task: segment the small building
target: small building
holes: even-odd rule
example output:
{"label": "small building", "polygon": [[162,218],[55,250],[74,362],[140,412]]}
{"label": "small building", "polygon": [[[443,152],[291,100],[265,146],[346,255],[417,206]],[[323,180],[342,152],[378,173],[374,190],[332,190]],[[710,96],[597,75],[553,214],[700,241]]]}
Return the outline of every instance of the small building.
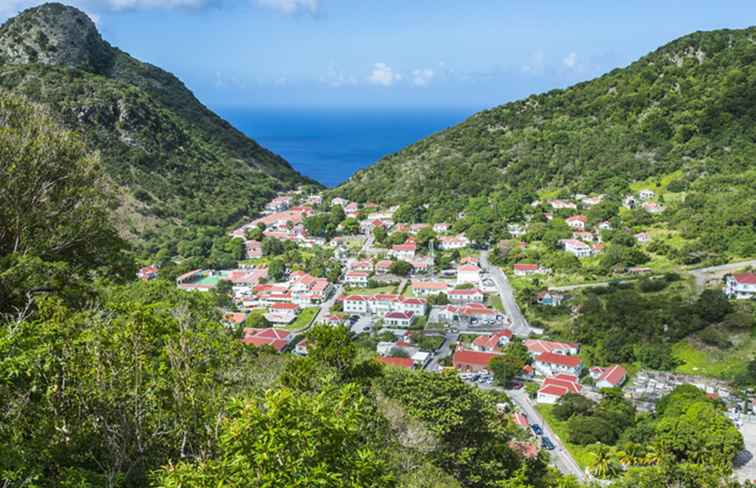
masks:
{"label": "small building", "polygon": [[444,233],[449,231],[450,225],[447,223],[437,223],[433,225],[432,230],[436,233],[440,233],[438,234]]}
{"label": "small building", "polygon": [[263,253],[262,244],[260,241],[252,240],[245,240],[245,252],[247,259],[257,259],[263,257]]}
{"label": "small building", "polygon": [[350,286],[355,287],[367,287],[369,279],[369,273],[362,271],[348,271],[345,275],[345,283]]}
{"label": "small building", "polygon": [[510,329],[503,329],[490,335],[481,335],[475,338],[472,343],[472,349],[479,352],[496,352],[501,348],[506,346],[511,340],[513,334]]}
{"label": "small building", "polygon": [[536,357],[534,364],[535,369],[544,376],[553,376],[559,374],[567,374],[579,376],[582,367],[581,360],[578,356],[570,355],[566,355],[550,352],[544,352]]}
{"label": "small building", "polygon": [[151,266],[142,267],[137,273],[137,277],[142,280],[147,281],[157,278],[159,271],[157,265],[149,265]]}
{"label": "small building", "polygon": [[301,356],[306,356],[308,353],[308,341],[307,339],[303,339],[295,345],[294,349],[294,353]]}
{"label": "small building", "polygon": [[536,294],[536,300],[539,305],[550,306],[560,306],[565,297],[561,294],[557,292],[546,290],[544,290]]}
{"label": "small building", "polygon": [[250,328],[245,328],[242,340],[243,344],[258,346],[256,347],[266,346],[270,346],[278,352],[281,352],[291,341],[293,337],[287,330],[271,328],[260,329]]}
{"label": "small building", "polygon": [[641,243],[645,243],[649,241],[650,241],[650,236],[645,232],[641,232],[634,235],[634,236],[637,242]]}
{"label": "small building", "polygon": [[371,261],[367,260],[355,260],[349,266],[350,271],[373,272],[373,265]]}
{"label": "small building", "polygon": [[455,236],[438,236],[438,245],[439,249],[446,251],[447,250],[462,249],[469,246],[470,242],[468,238],[462,234]]}
{"label": "small building", "polygon": [[590,375],[595,382],[595,386],[598,388],[608,388],[619,387],[626,381],[627,373],[625,369],[620,365],[613,365],[607,368],[595,367],[590,368]]}
{"label": "small building", "polygon": [[756,273],[750,272],[738,273],[727,275],[725,279],[725,293],[728,297],[738,299],[748,299],[756,297]]}
{"label": "small building", "polygon": [[579,258],[590,257],[592,253],[591,247],[581,241],[573,239],[566,239],[561,241],[565,251],[570,253],[574,255]]}
{"label": "small building", "polygon": [[513,271],[515,276],[526,276],[538,274],[544,274],[549,271],[545,268],[541,267],[539,264],[527,263],[517,263],[513,265]]}
{"label": "small building", "polygon": [[576,209],[577,207],[576,203],[557,199],[549,200],[548,204],[554,209]]}
{"label": "small building", "polygon": [[376,358],[378,362],[387,366],[397,367],[407,369],[413,369],[415,363],[412,358],[405,357],[391,356],[380,356]]}
{"label": "small building", "polygon": [[343,303],[343,309],[345,313],[352,314],[364,314],[368,313],[368,307],[367,298],[363,296],[359,295],[352,295],[344,298]]}
{"label": "small building", "polygon": [[467,288],[465,289],[456,289],[448,290],[447,295],[450,302],[456,304],[479,303],[483,303],[485,296],[478,288]]}
{"label": "small building", "polygon": [[466,284],[478,284],[480,281],[480,275],[481,269],[475,264],[464,264],[457,267],[457,285]]}
{"label": "small building", "polygon": [[543,340],[537,339],[526,339],[523,343],[528,350],[531,356],[535,357],[545,352],[549,352],[567,355],[575,355],[578,353],[579,347],[576,343]]}
{"label": "small building", "polygon": [[642,204],[642,208],[647,212],[652,214],[656,214],[663,213],[665,209],[665,207],[655,202],[645,202]]}
{"label": "small building", "polygon": [[415,316],[412,312],[405,312],[395,311],[386,313],[383,318],[385,326],[390,327],[406,328],[410,327],[414,320]]}
{"label": "small building", "polygon": [[475,372],[485,370],[487,369],[492,359],[499,355],[495,353],[471,351],[469,350],[459,349],[454,352],[452,359],[453,366],[458,370],[465,372]]}
{"label": "small building", "polygon": [[639,198],[643,201],[649,200],[655,197],[655,192],[651,190],[647,189],[644,189],[639,192]]}
{"label": "small building", "polygon": [[580,230],[585,230],[588,220],[588,218],[584,215],[574,215],[567,218],[565,221],[570,228]]}
{"label": "small building", "polygon": [[579,394],[581,391],[581,387],[576,376],[564,374],[560,374],[545,379],[541,387],[537,393],[536,402],[544,404],[554,404],[563,396],[568,393]]}
{"label": "small building", "polygon": [[385,260],[380,260],[376,263],[375,268],[376,273],[384,275],[389,273],[392,265],[393,265],[393,261],[384,259]]}
{"label": "small building", "polygon": [[414,242],[405,242],[404,244],[394,245],[389,253],[389,254],[397,259],[409,261],[415,257],[417,247]]}
{"label": "small building", "polygon": [[437,281],[429,281],[411,280],[411,286],[414,296],[425,297],[442,293],[446,294],[449,287],[448,283]]}

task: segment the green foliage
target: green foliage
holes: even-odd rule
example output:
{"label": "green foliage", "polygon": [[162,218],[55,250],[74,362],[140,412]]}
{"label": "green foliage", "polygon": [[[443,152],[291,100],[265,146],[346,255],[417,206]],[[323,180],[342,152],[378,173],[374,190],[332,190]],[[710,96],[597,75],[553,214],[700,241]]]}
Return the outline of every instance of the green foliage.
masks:
{"label": "green foliage", "polygon": [[407,276],[413,271],[413,267],[410,263],[400,260],[392,262],[390,269],[390,273],[400,276]]}
{"label": "green foliage", "polygon": [[491,362],[489,368],[493,374],[497,384],[501,386],[506,386],[518,375],[522,373],[522,368],[532,361],[527,349],[519,338],[513,338],[505,348],[502,355],[495,357]]}

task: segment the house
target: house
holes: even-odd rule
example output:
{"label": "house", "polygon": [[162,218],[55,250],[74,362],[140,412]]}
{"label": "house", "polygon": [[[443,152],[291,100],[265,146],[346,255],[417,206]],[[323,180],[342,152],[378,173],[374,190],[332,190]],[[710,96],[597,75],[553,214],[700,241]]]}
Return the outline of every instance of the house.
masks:
{"label": "house", "polygon": [[293,337],[287,330],[271,328],[260,329],[250,328],[245,328],[242,340],[243,344],[258,346],[256,347],[267,346],[272,346],[277,352],[281,352],[291,341]]}
{"label": "house", "polygon": [[573,239],[565,239],[561,241],[561,242],[564,247],[564,250],[574,255],[579,258],[590,257],[592,253],[591,247],[581,241]]}
{"label": "house", "polygon": [[343,303],[343,309],[345,313],[354,314],[364,314],[368,313],[368,304],[366,296],[357,295],[353,295],[344,298]]}
{"label": "house", "polygon": [[417,256],[408,262],[412,265],[413,269],[413,273],[425,273],[431,270],[433,266],[433,258],[429,256]]}
{"label": "house", "polygon": [[462,306],[452,305],[448,305],[440,312],[440,316],[443,320],[450,321],[454,321],[462,319],[471,320],[469,319],[481,320],[489,322],[496,320],[499,314],[496,310],[491,309],[480,303],[470,303]]}
{"label": "house", "polygon": [[585,197],[581,198],[580,202],[587,208],[593,207],[593,206],[597,205],[603,201],[604,195],[597,195],[599,196],[589,197]]}
{"label": "house", "polygon": [[594,241],[594,235],[592,232],[586,231],[575,231],[572,235],[572,239],[578,240],[589,243]]}
{"label": "house", "polygon": [[305,202],[310,205],[317,206],[321,205],[323,203],[323,199],[322,196],[318,195],[311,195],[306,198]]}
{"label": "house", "polygon": [[263,253],[262,244],[260,241],[252,240],[245,240],[245,251],[247,259],[255,259],[263,257]]}
{"label": "house", "polygon": [[246,321],[247,317],[246,313],[233,312],[229,312],[224,314],[223,321],[226,324],[232,326],[238,326],[242,324]]}
{"label": "house", "polygon": [[452,359],[453,366],[458,370],[466,372],[475,372],[485,370],[488,368],[491,360],[500,354],[495,353],[474,351],[459,349],[454,352]]}
{"label": "house", "polygon": [[345,199],[340,197],[336,197],[331,200],[331,205],[334,206],[339,206],[344,207],[348,205],[349,201]]}
{"label": "house", "polygon": [[644,243],[649,241],[650,240],[650,236],[646,233],[645,232],[641,232],[634,235],[635,239],[640,243]]}
{"label": "house", "polygon": [[513,271],[515,276],[525,276],[537,274],[543,274],[549,271],[537,264],[527,263],[517,263],[513,265]]}
{"label": "house", "polygon": [[429,225],[431,224],[423,223],[418,223],[414,224],[411,224],[409,228],[409,233],[414,235],[424,229],[432,227]]}
{"label": "house", "polygon": [[475,264],[465,264],[457,267],[457,285],[466,284],[478,284],[480,281],[480,275],[481,269]]}
{"label": "house", "polygon": [[639,192],[639,198],[643,201],[645,201],[651,199],[655,197],[655,192],[651,190],[647,189],[644,189]]}
{"label": "house", "polygon": [[359,207],[357,203],[355,202],[350,202],[350,203],[343,207],[346,216],[350,218],[354,218],[357,217],[359,211]]}
{"label": "house", "polygon": [[306,356],[308,353],[308,341],[307,339],[303,339],[296,344],[294,348],[294,353],[301,356]]}
{"label": "house", "polygon": [[549,200],[548,204],[554,209],[576,209],[577,205],[574,203],[557,199]]}
{"label": "house", "polygon": [[537,393],[536,402],[544,404],[554,404],[563,396],[568,393],[579,394],[581,391],[581,387],[576,376],[564,374],[560,374],[545,379],[541,387]]}
{"label": "house", "polygon": [[417,247],[415,243],[411,241],[409,241],[402,244],[394,245],[388,254],[398,259],[408,261],[414,258],[416,251]]}
{"label": "house", "polygon": [[523,343],[528,350],[531,356],[535,357],[545,352],[549,352],[567,355],[577,355],[579,348],[576,343],[552,341],[533,339],[526,339]]}
{"label": "house", "polygon": [[534,367],[537,371],[544,376],[552,376],[563,373],[579,376],[582,367],[581,360],[578,356],[570,355],[565,355],[552,352],[545,352],[535,357]]}
{"label": "house", "polygon": [[349,269],[352,271],[368,272],[368,273],[373,271],[373,265],[371,261],[367,260],[356,260],[349,265]]}
{"label": "house", "polygon": [[389,260],[380,260],[375,264],[375,269],[376,273],[381,274],[388,274],[390,271],[392,264],[393,266],[393,261]]}
{"label": "house", "polygon": [[509,329],[503,329],[490,335],[481,335],[475,338],[472,343],[472,349],[479,352],[497,352],[502,347],[506,346],[510,341],[512,337],[512,331]]}
{"label": "house", "polygon": [[560,306],[565,296],[559,293],[547,290],[543,290],[536,295],[536,300],[539,305],[552,306]]}
{"label": "house", "polygon": [[595,367],[590,368],[590,374],[594,381],[597,388],[608,388],[619,387],[626,381],[627,375],[626,371],[621,365],[613,365],[607,368]]}
{"label": "house", "polygon": [[342,325],[344,323],[344,319],[336,315],[331,314],[324,317],[320,318],[318,322],[323,325],[327,325],[334,326]]}
{"label": "house", "polygon": [[415,316],[412,312],[405,312],[395,311],[386,313],[383,317],[384,325],[390,327],[409,328],[414,320]]}
{"label": "house", "polygon": [[664,212],[665,208],[665,207],[654,202],[645,202],[642,204],[642,208],[647,212],[653,214],[658,214]]}
{"label": "house", "polygon": [[538,457],[539,449],[535,442],[531,441],[522,441],[515,439],[510,439],[507,445],[512,451],[517,452],[521,456],[526,459],[530,460],[534,459]]}
{"label": "house", "polygon": [[442,293],[446,294],[449,286],[446,282],[434,281],[428,281],[412,280],[411,285],[412,291],[415,296],[421,297],[425,297]]}
{"label": "house", "polygon": [[438,245],[439,249],[443,250],[447,250],[462,249],[468,246],[470,243],[469,239],[462,234],[455,236],[438,236]]}
{"label": "house", "polygon": [[630,195],[626,196],[623,200],[623,207],[627,208],[628,209],[635,209],[637,206],[637,201],[634,196]]}
{"label": "house", "polygon": [[593,255],[597,255],[602,253],[605,249],[606,248],[606,244],[601,242],[591,243],[591,250]]}
{"label": "house", "polygon": [[156,265],[149,265],[151,266],[142,267],[137,273],[137,277],[142,280],[147,281],[154,279],[158,276],[158,269]]}
{"label": "house", "polygon": [[344,312],[352,314],[365,314],[369,313],[379,315],[383,315],[390,312],[401,312],[410,313],[416,316],[424,316],[427,306],[427,302],[421,298],[403,297],[399,295],[391,294],[365,296],[359,295],[351,295],[344,298],[343,303]]}
{"label": "house", "polygon": [[450,225],[446,223],[437,223],[433,225],[432,230],[436,233],[444,233],[448,231],[450,227]]}
{"label": "house", "polygon": [[279,212],[287,210],[290,206],[292,201],[291,197],[285,196],[280,196],[275,198],[269,202],[265,206],[265,210],[272,212]]}
{"label": "house", "polygon": [[612,228],[612,226],[610,222],[608,221],[602,221],[602,222],[598,224],[598,229],[603,230],[611,230]]}
{"label": "house", "polygon": [[482,303],[484,300],[484,295],[478,288],[466,288],[464,289],[456,289],[448,290],[446,294],[450,302],[455,304],[478,303]]}
{"label": "house", "polygon": [[527,429],[529,426],[529,422],[527,416],[521,413],[517,412],[516,411],[513,415],[513,419],[514,424]]}
{"label": "house", "polygon": [[412,358],[392,356],[380,356],[376,358],[378,362],[385,365],[390,366],[408,369],[412,369],[415,363]]}
{"label": "house", "polygon": [[510,235],[514,237],[520,237],[526,234],[526,227],[521,224],[515,223],[507,224],[507,229]]}
{"label": "house", "polygon": [[270,322],[276,324],[288,324],[294,321],[296,318],[299,307],[293,303],[281,302],[270,304],[268,313],[265,314],[265,318]]}
{"label": "house", "polygon": [[565,221],[570,228],[580,230],[584,230],[589,219],[584,215],[574,215],[567,218]]}
{"label": "house", "polygon": [[369,274],[368,272],[360,271],[348,271],[345,275],[345,283],[350,286],[355,287],[368,287]]}
{"label": "house", "polygon": [[728,297],[738,299],[747,299],[756,297],[756,273],[750,272],[746,272],[744,273],[738,273],[727,275],[725,279],[725,293]]}

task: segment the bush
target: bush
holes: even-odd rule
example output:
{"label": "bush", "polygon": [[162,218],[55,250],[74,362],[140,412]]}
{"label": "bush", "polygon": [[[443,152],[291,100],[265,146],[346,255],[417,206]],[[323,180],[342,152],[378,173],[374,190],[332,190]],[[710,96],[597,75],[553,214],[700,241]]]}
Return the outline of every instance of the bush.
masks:
{"label": "bush", "polygon": [[713,327],[709,327],[699,332],[698,337],[704,344],[722,349],[726,349],[732,347],[732,344],[723,332]]}
{"label": "bush", "polygon": [[657,292],[662,290],[666,288],[668,284],[667,280],[661,279],[655,279],[644,277],[638,283],[638,287],[641,292],[646,293]]}

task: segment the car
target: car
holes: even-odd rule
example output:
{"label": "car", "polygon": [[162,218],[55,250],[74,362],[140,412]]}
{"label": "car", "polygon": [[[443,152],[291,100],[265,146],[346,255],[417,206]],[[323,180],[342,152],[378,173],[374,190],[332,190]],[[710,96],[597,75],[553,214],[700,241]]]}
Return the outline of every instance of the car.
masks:
{"label": "car", "polygon": [[514,382],[513,384],[512,382],[512,389],[518,390],[522,388],[523,388],[524,385],[523,384],[518,382]]}
{"label": "car", "polygon": [[543,435],[543,431],[539,424],[531,424],[530,426],[532,431],[537,435],[539,436]]}
{"label": "car", "polygon": [[555,449],[555,446],[548,436],[543,436],[542,439],[542,447],[548,450],[552,450]]}

